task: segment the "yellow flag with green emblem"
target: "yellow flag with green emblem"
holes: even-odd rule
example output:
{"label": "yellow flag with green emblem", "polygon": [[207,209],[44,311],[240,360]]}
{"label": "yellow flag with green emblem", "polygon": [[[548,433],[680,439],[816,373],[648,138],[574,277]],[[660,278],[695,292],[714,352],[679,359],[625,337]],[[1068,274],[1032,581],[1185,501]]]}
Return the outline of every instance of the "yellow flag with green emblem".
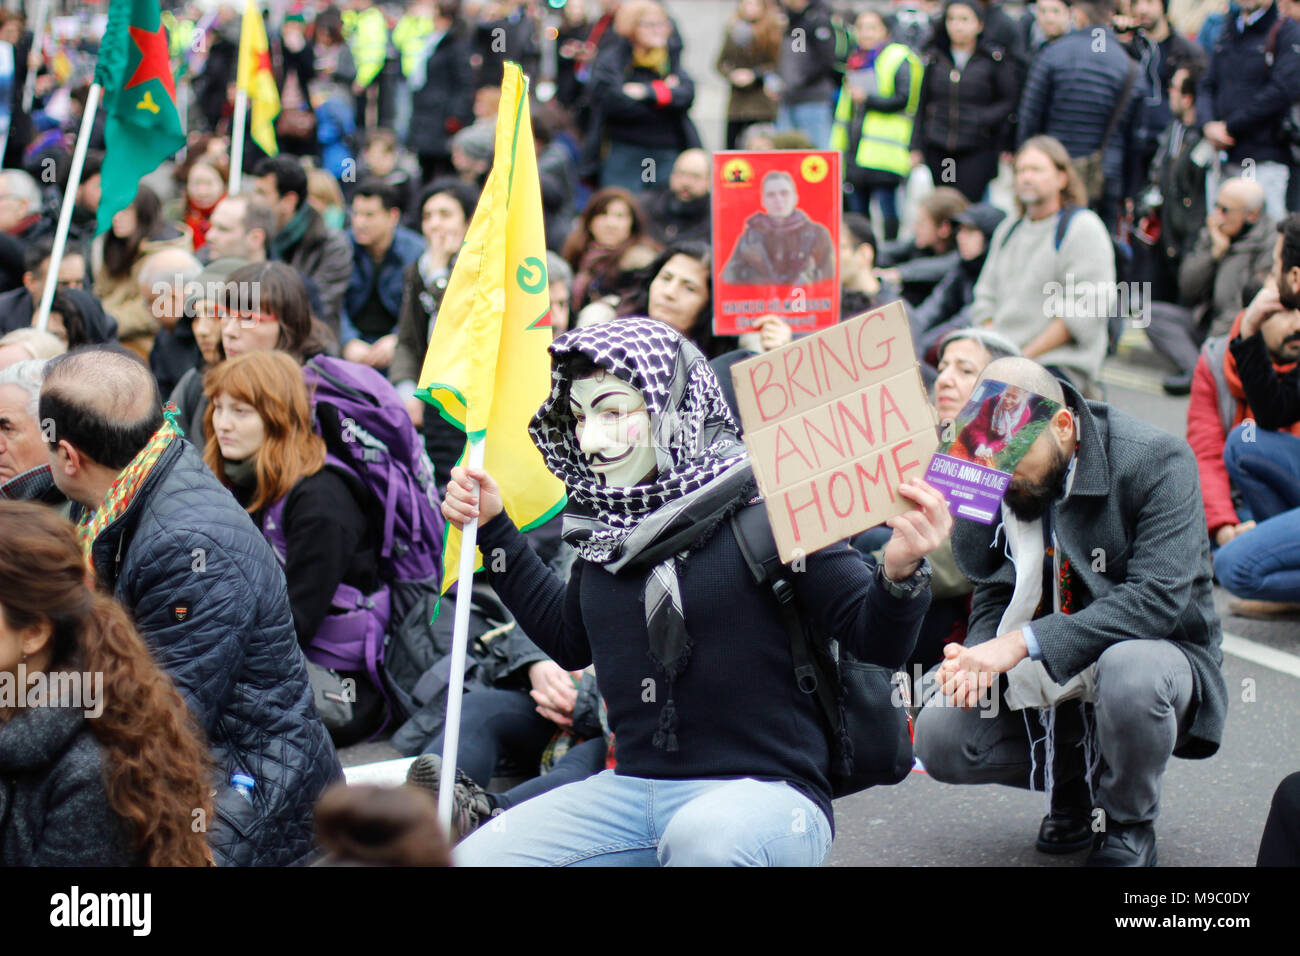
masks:
{"label": "yellow flag with green emblem", "polygon": [[[498,481],[507,513],[522,530],[537,526],[560,512],[566,501],[562,482],[549,472],[528,431],[528,423],[551,391],[550,359],[547,349],[552,337],[542,202],[526,81],[516,63],[506,63],[496,129],[494,161],[439,308],[419,382],[419,395],[473,440],[484,440],[484,469]],[[448,523],[444,559],[443,591],[455,582],[459,567],[461,532]]]}

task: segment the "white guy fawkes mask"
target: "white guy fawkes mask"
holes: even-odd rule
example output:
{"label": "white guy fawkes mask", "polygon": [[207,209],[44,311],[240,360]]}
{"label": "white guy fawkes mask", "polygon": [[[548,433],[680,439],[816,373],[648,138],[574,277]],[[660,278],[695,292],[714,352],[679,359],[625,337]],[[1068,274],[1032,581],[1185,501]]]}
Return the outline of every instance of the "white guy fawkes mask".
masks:
{"label": "white guy fawkes mask", "polygon": [[612,374],[600,372],[594,375],[576,380],[570,385],[570,406],[576,421],[576,435],[581,452],[600,482],[607,487],[629,487],[640,483],[656,471],[656,461],[651,436],[649,413],[641,392]]}

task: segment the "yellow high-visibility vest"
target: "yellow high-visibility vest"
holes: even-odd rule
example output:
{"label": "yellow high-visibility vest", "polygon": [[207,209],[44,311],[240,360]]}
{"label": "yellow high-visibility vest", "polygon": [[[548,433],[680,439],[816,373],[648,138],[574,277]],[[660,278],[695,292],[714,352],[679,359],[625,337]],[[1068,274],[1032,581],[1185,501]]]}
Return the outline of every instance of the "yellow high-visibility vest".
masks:
{"label": "yellow high-visibility vest", "polygon": [[[916,54],[904,44],[890,42],[877,56],[874,66],[879,97],[893,96],[897,71],[904,62],[908,65],[910,77],[908,100],[903,110],[895,112],[866,111],[858,147],[853,163],[859,167],[890,172],[906,177],[911,171],[910,145],[921,89],[923,66]],[[849,129],[853,114],[853,104],[847,75],[837,103],[830,145],[833,150],[846,151],[850,142]]]}
{"label": "yellow high-visibility vest", "polygon": [[408,76],[417,67],[420,56],[434,31],[433,17],[410,14],[406,14],[395,24],[392,36],[393,42],[400,55],[403,75]]}
{"label": "yellow high-visibility vest", "polygon": [[[344,34],[350,47],[357,71],[356,83],[363,87],[369,86],[382,70],[387,54],[388,36],[387,23],[383,12],[377,7],[372,6],[364,11],[344,11]],[[352,13],[351,19],[346,15]]]}

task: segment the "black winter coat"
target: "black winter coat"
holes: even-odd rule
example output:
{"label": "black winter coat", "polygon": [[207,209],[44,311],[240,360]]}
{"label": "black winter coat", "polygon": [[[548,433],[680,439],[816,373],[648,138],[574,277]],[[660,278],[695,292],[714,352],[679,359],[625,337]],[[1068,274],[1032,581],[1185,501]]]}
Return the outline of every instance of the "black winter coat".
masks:
{"label": "black winter coat", "polygon": [[105,753],[93,733],[82,709],[67,707],[38,707],[21,710],[0,726],[0,867],[31,866],[143,866],[144,860],[133,848],[131,825],[111,809],[106,792]]}
{"label": "black winter coat", "polygon": [[[312,808],[323,790],[342,775],[333,745],[317,714],[291,615],[283,572],[266,539],[188,441],[177,439],[166,448],[123,515],[97,536],[91,554],[98,579],[132,615],[160,667],[167,671],[204,732],[220,776],[209,840],[219,865],[288,865],[303,861],[313,852]],[[252,805],[228,785],[234,773],[250,774],[256,782]]]}
{"label": "black winter coat", "polygon": [[1228,133],[1237,141],[1228,151],[1230,161],[1237,164],[1250,157],[1257,162],[1271,161],[1289,163],[1286,149],[1278,140],[1278,127],[1289,106],[1300,98],[1300,23],[1285,20],[1277,34],[1275,61],[1270,69],[1264,56],[1268,36],[1280,14],[1274,2],[1259,20],[1239,32],[1236,17],[1226,20],[1219,31],[1207,70],[1198,87],[1196,103],[1200,125],[1217,120],[1225,121]]}
{"label": "black winter coat", "polygon": [[423,87],[412,91],[412,121],[408,135],[408,146],[419,156],[445,157],[450,155],[450,139],[454,134],[474,122],[472,106],[474,85],[474,72],[469,62],[470,51],[467,43],[453,31],[443,37],[428,58],[426,71],[427,81]]}
{"label": "black winter coat", "polygon": [[624,83],[637,83],[649,86],[668,79],[649,69],[634,66],[632,48],[628,41],[622,39],[599,54],[594,62],[590,86],[593,109],[592,125],[583,158],[590,161],[603,140],[613,140],[653,149],[668,148],[684,149],[699,146],[699,138],[687,114],[694,100],[695,91],[692,79],[682,68],[680,49],[669,48],[669,76],[677,76],[678,84],[671,89],[664,85],[657,90],[664,98],[661,102],[653,92],[647,99],[632,99],[623,92]]}
{"label": "black winter coat", "polygon": [[[1139,112],[1147,89],[1142,75],[1116,36],[1108,30],[1095,42],[1090,30],[1079,28],[1046,46],[1031,66],[1020,103],[1018,135],[1021,143],[1032,136],[1045,133],[1058,139],[1075,160],[1098,150],[1132,68],[1135,78],[1126,102],[1120,108],[1114,131],[1106,147],[1102,162],[1108,196],[1132,196],[1145,172],[1139,164]],[[1104,51],[1094,52],[1093,46],[1104,40]]]}
{"label": "black winter coat", "polygon": [[947,44],[935,43],[924,53],[925,68],[911,148],[924,151],[927,147],[939,150],[950,156],[999,148],[1018,101],[1019,91],[1016,67],[1000,48],[978,45],[964,69],[958,72]]}

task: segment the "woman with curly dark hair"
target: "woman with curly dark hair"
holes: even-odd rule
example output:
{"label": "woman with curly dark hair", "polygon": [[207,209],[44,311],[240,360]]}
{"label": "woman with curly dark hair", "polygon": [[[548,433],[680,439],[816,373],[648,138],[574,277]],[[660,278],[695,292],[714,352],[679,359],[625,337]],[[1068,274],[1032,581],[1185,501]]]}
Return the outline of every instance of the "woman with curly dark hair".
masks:
{"label": "woman with curly dark hair", "polygon": [[0,502],[0,809],[0,866],[75,865],[203,866],[212,863],[202,824],[212,818],[211,765],[201,734],[169,678],[159,668],[125,612],[112,598],[93,590],[73,526],[42,505],[24,502]]}

